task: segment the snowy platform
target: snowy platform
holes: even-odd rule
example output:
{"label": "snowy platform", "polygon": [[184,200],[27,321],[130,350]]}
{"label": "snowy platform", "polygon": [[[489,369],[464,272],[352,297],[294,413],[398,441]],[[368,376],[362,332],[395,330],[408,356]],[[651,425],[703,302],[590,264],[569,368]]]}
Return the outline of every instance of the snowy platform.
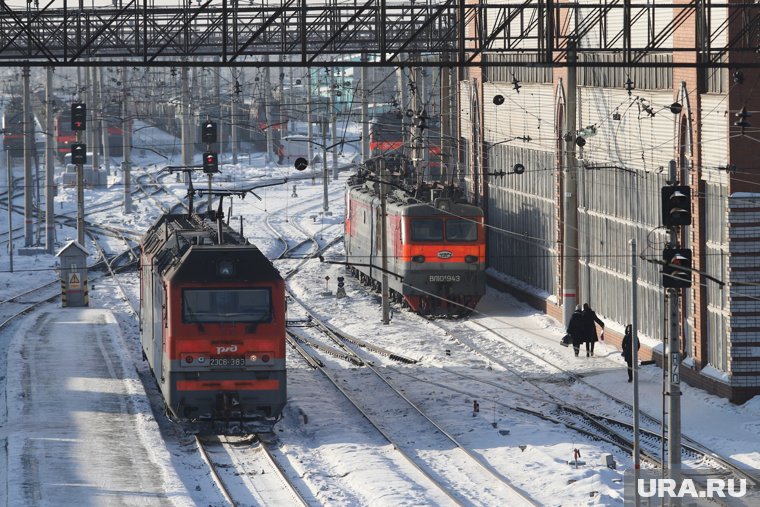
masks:
{"label": "snowy platform", "polygon": [[169,505],[186,494],[161,462],[169,459],[164,446],[155,437],[159,434],[144,392],[132,365],[124,358],[121,331],[111,311],[99,309],[51,309],[32,314],[21,326],[10,345],[7,358],[7,417],[1,435],[7,438],[7,470],[0,471],[0,484],[8,483],[6,501],[2,502],[4,491],[0,488],[0,503],[7,505]]}

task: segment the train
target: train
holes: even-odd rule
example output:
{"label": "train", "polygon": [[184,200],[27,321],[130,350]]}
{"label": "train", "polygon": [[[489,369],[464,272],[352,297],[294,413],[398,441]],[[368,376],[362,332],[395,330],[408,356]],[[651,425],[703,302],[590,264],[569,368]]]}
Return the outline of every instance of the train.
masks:
{"label": "train", "polygon": [[24,137],[23,104],[20,96],[13,96],[6,104],[3,113],[2,122],[3,144],[4,150],[10,151],[10,156],[15,157],[21,157],[24,153]]}
{"label": "train", "polygon": [[346,263],[350,272],[363,283],[379,290],[382,282],[383,268],[380,182],[386,182],[386,229],[387,273],[391,299],[422,315],[441,317],[463,317],[469,315],[485,293],[485,267],[486,257],[484,215],[482,208],[466,202],[460,189],[453,186],[419,181],[414,167],[407,157],[400,155],[387,155],[369,159],[347,182],[344,240]]}
{"label": "train", "polygon": [[167,412],[173,419],[196,426],[199,432],[232,433],[269,431],[281,417],[286,398],[285,332],[286,320],[285,283],[279,272],[261,251],[217,217],[204,217],[194,214],[165,214],[146,232],[141,241],[140,270],[140,323],[143,357],[148,362],[162,394]]}

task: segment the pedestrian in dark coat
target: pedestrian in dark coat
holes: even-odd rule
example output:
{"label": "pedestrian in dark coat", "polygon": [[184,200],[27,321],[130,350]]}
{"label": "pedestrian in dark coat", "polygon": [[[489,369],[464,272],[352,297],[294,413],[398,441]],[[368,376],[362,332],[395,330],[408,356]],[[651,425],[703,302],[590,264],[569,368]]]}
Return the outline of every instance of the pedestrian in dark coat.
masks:
{"label": "pedestrian in dark coat", "polygon": [[[630,324],[626,326],[624,336],[622,343],[622,355],[627,364],[628,378],[628,382],[632,382],[633,374],[633,366],[634,362],[632,346],[632,325]],[[636,350],[640,350],[640,344],[637,337],[636,342]]]}
{"label": "pedestrian in dark coat", "polygon": [[583,343],[585,334],[584,335],[585,327],[584,329],[583,315],[581,309],[581,305],[577,305],[575,310],[570,319],[567,329],[567,333],[571,335],[574,352],[576,357],[579,355],[580,345]]}
{"label": "pedestrian in dark coat", "polygon": [[603,336],[605,324],[590,307],[588,303],[584,303],[583,308],[584,338],[586,345],[586,353],[587,357],[594,355],[594,345],[598,340],[596,324],[599,324],[602,328],[602,338]]}

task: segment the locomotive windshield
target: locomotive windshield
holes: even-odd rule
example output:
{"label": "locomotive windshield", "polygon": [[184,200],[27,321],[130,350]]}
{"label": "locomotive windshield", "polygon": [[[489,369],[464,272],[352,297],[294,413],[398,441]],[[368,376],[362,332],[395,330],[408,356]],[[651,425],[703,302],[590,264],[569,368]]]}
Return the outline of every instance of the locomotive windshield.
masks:
{"label": "locomotive windshield", "polygon": [[471,220],[461,219],[448,219],[446,222],[446,237],[447,241],[458,242],[469,242],[477,240],[477,223]]}
{"label": "locomotive windshield", "polygon": [[183,302],[182,307],[183,323],[218,323],[225,322],[229,323],[246,322],[271,322],[271,291],[267,288],[260,289],[186,289],[182,291]]}
{"label": "locomotive windshield", "polygon": [[477,225],[476,221],[465,219],[452,218],[447,220],[437,219],[416,219],[411,221],[411,242],[439,242],[444,241],[444,231],[446,241],[455,242],[473,242],[478,240]]}
{"label": "locomotive windshield", "polygon": [[417,242],[442,241],[444,232],[443,229],[443,221],[439,219],[417,219],[411,221],[411,241]]}

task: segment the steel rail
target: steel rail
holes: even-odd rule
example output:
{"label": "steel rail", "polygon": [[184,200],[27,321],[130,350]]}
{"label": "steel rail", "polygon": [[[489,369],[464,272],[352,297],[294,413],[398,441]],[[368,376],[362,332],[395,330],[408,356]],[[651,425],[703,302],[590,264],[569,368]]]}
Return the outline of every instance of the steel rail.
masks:
{"label": "steel rail", "polygon": [[422,417],[430,423],[441,434],[490,475],[532,505],[537,505],[535,501],[486,461],[471,451],[465,446],[453,435],[437,423],[378,371],[372,362],[363,357],[345,343],[340,337],[340,330],[325,326],[304,302],[291,293],[291,297],[310,315],[320,329],[328,336],[341,348],[347,352],[353,354],[360,360],[385,384]]}

